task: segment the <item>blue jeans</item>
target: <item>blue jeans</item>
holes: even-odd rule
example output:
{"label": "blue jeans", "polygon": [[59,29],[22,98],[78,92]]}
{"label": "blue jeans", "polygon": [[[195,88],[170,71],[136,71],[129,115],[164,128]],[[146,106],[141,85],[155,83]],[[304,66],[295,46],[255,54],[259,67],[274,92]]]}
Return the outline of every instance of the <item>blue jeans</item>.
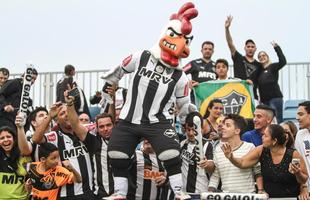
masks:
{"label": "blue jeans", "polygon": [[272,98],[272,99],[266,102],[263,103],[269,106],[275,110],[275,111],[277,122],[279,125],[283,120],[283,99],[281,98]]}

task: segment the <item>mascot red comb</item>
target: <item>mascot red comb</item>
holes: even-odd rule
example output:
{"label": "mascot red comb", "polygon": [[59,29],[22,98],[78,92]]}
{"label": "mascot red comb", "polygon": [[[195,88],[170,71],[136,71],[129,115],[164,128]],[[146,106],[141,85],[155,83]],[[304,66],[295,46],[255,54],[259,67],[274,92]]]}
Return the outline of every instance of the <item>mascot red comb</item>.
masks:
{"label": "mascot red comb", "polygon": [[180,153],[178,136],[171,124],[172,117],[168,111],[172,104],[175,102],[180,111],[180,118],[183,122],[188,113],[197,110],[195,106],[190,103],[190,99],[188,93],[188,80],[185,74],[181,69],[180,60],[189,56],[189,44],[193,37],[190,34],[192,30],[191,19],[195,18],[198,14],[193,3],[186,3],[179,9],[178,13],[172,15],[168,24],[165,28],[158,43],[150,50],[145,50],[129,56],[122,62],[123,63],[102,76],[106,83],[103,89],[104,98],[110,98],[105,89],[112,84],[117,84],[124,74],[129,73],[133,73],[129,86],[126,100],[119,116],[120,120],[117,125],[113,130],[109,143],[108,150],[108,154],[111,159],[115,184],[115,194],[105,199],[125,199],[127,194],[128,182],[128,170],[131,158],[137,145],[142,138],[146,138],[152,145],[158,157],[163,163],[168,175],[171,187],[176,195],[176,199],[186,199],[190,197],[182,191],[182,183]]}

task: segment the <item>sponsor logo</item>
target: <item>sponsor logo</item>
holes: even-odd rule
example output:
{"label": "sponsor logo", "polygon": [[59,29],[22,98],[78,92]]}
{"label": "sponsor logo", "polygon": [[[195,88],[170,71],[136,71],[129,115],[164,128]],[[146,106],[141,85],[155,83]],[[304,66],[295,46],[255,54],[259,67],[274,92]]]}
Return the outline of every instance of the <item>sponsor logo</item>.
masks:
{"label": "sponsor logo", "polygon": [[239,114],[242,106],[244,105],[247,99],[248,98],[244,95],[237,92],[233,90],[232,92],[227,95],[223,97],[219,98],[222,102],[224,107],[224,113],[227,114]]}
{"label": "sponsor logo", "polygon": [[47,135],[47,139],[49,142],[53,142],[56,141],[56,133],[52,133],[52,134]]}
{"label": "sponsor logo", "polygon": [[63,155],[64,159],[74,158],[77,157],[86,155],[88,152],[87,148],[85,147],[87,146],[81,146],[77,147],[70,149],[67,150],[66,148],[63,152]]}
{"label": "sponsor logo", "polygon": [[24,176],[14,175],[5,175],[5,173],[2,177],[1,184],[17,184],[18,182],[23,184],[25,180],[25,177]]}
{"label": "sponsor logo", "polygon": [[164,71],[164,70],[163,66],[159,65],[158,64],[155,68],[155,70],[157,73],[161,73],[161,75]]}
{"label": "sponsor logo", "polygon": [[172,129],[167,129],[164,133],[164,135],[170,138],[174,138],[172,137],[176,136],[176,132]]}
{"label": "sponsor logo", "polygon": [[154,171],[152,171],[148,169],[144,169],[144,179],[154,180],[159,177],[162,176],[164,176],[164,172]]}
{"label": "sponsor logo", "polygon": [[44,182],[43,185],[43,187],[47,189],[51,189],[53,187],[54,183],[55,182]]}
{"label": "sponsor logo", "polygon": [[145,67],[143,67],[139,70],[138,74],[139,76],[143,76],[149,78],[151,80],[153,80],[159,83],[168,84],[174,80],[170,78],[169,78],[154,71],[150,70]]}
{"label": "sponsor logo", "polygon": [[215,80],[216,78],[216,74],[212,72],[200,71],[198,74],[198,78],[209,78]]}
{"label": "sponsor logo", "polygon": [[190,165],[194,165],[195,164],[194,159],[195,161],[195,154],[187,151],[188,150],[183,149],[181,153],[181,159],[186,162]]}

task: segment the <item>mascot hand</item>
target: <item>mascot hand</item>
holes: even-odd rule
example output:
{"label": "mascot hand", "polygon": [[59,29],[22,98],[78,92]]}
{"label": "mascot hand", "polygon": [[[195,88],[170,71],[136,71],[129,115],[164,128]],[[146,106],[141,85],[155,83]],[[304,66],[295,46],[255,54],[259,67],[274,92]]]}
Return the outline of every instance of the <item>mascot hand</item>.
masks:
{"label": "mascot hand", "polygon": [[185,104],[180,108],[179,115],[180,120],[181,124],[185,124],[185,121],[187,114],[194,112],[197,112],[198,111],[196,106],[194,104],[188,103],[189,104]]}
{"label": "mascot hand", "polygon": [[198,112],[196,105],[190,103],[188,107],[188,113],[197,112]]}
{"label": "mascot hand", "polygon": [[123,76],[125,72],[124,71],[122,68],[123,67],[118,66],[114,68],[113,68],[107,72],[102,75],[101,78],[102,79],[103,79],[111,84],[115,83],[116,85]]}
{"label": "mascot hand", "polygon": [[105,82],[105,84],[102,89],[102,97],[108,102],[106,103],[113,104],[113,99],[111,95],[109,94],[107,89],[109,88],[107,87],[112,87],[112,84],[111,84],[107,82]]}

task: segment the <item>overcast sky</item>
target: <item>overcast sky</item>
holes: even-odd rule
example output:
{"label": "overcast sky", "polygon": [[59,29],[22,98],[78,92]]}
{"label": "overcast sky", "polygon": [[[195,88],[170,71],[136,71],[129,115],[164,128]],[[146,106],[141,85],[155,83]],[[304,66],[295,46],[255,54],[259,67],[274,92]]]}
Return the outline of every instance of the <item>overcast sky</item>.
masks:
{"label": "overcast sky", "polygon": [[[77,70],[106,69],[118,64],[128,55],[136,51],[151,48],[159,37],[161,29],[167,22],[171,14],[177,11],[182,4],[187,1],[181,0],[84,0],[0,0],[0,67],[8,67],[12,73],[23,72],[26,63],[29,59],[36,65],[39,72],[62,71],[65,64],[73,64]],[[200,45],[205,40],[212,40],[215,44],[215,51],[213,59],[227,58],[231,64],[230,54],[226,42],[224,32],[224,22],[227,15],[231,14],[234,18],[232,23],[231,30],[235,45],[239,51],[243,53],[244,40],[251,38],[256,42],[258,50],[266,50],[275,61],[275,54],[270,43],[273,39],[280,44],[289,62],[310,62],[309,48],[310,44],[309,12],[310,0],[199,0],[194,2],[199,12],[199,16],[193,20],[193,31],[194,39],[191,46],[191,55],[182,63],[186,64],[189,60],[200,57]]]}

